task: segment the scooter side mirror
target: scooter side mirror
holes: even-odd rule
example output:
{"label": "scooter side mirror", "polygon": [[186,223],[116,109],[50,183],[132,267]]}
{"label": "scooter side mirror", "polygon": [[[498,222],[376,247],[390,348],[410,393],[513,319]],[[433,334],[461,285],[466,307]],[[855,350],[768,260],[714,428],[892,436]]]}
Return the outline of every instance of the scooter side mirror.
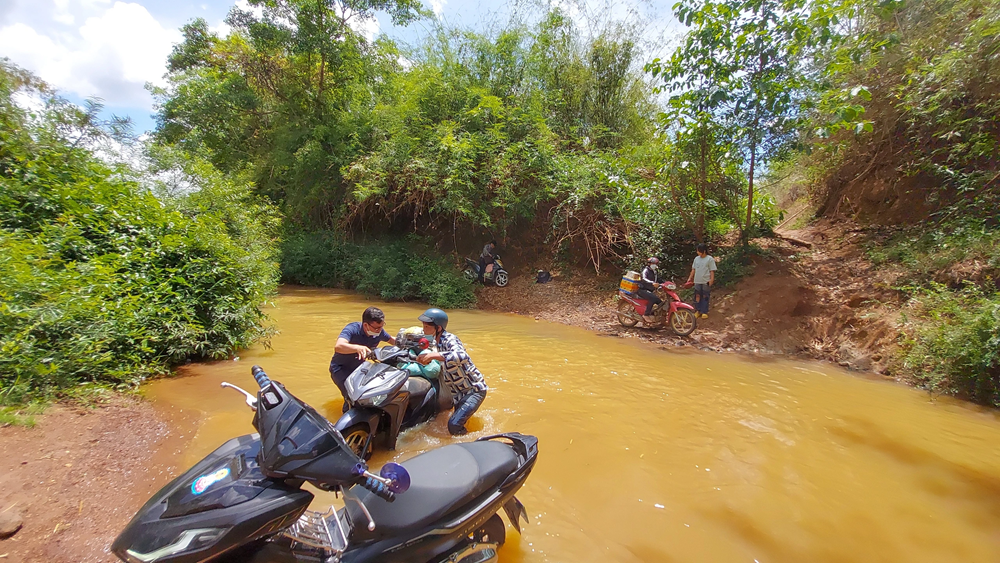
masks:
{"label": "scooter side mirror", "polygon": [[380,477],[389,481],[388,486],[389,490],[396,494],[400,494],[408,490],[411,484],[410,477],[407,471],[404,467],[396,463],[391,462],[384,464],[380,471]]}

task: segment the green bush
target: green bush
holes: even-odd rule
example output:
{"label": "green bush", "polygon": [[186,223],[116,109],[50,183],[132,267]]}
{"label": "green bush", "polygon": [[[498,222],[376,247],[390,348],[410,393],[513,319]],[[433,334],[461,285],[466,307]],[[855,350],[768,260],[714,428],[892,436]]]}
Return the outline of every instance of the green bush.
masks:
{"label": "green bush", "polygon": [[901,369],[922,387],[939,392],[954,393],[980,403],[1000,407],[1000,294],[988,294],[977,288],[972,287],[956,292],[938,284],[930,289],[921,291],[916,295],[914,306],[916,313],[910,323],[911,327],[904,339]]}
{"label": "green bush", "polygon": [[469,307],[475,303],[475,296],[471,285],[453,268],[443,261],[433,257],[430,249],[416,237],[411,236],[403,240],[386,240],[360,244],[344,240],[341,234],[332,232],[290,234],[283,242],[281,263],[282,281],[296,284],[351,289],[385,300],[420,300],[445,308]]}
{"label": "green bush", "polygon": [[[0,404],[14,404],[59,393],[86,383],[131,388],[147,376],[160,373],[188,359],[221,358],[270,334],[260,305],[274,290],[276,278],[271,241],[249,241],[261,233],[226,223],[239,215],[228,211],[241,203],[235,193],[200,192],[164,202],[128,179],[135,171],[106,165],[76,143],[81,138],[99,138],[101,133],[79,109],[53,96],[18,69],[3,63],[0,67],[0,163]],[[43,114],[30,116],[11,102],[13,93],[31,87],[49,101]]]}

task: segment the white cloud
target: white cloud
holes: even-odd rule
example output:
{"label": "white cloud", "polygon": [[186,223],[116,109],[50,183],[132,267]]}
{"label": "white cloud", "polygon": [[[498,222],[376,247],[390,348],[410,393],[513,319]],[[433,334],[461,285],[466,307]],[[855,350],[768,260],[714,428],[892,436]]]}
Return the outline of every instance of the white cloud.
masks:
{"label": "white cloud", "polygon": [[[63,25],[37,31],[41,26],[32,27],[22,22],[0,28],[0,56],[10,57],[15,63],[32,71],[58,89],[84,97],[99,96],[110,105],[150,108],[152,100],[143,87],[146,82],[162,84],[166,61],[173,44],[182,40],[179,31],[164,28],[142,5],[118,1],[109,6],[111,0],[86,0],[72,3],[67,0],[55,0],[50,19]],[[84,23],[74,30],[65,30],[79,19]]]}
{"label": "white cloud", "polygon": [[353,17],[348,21],[348,25],[357,33],[364,36],[370,41],[380,32],[380,25],[378,20],[374,17],[363,19],[357,17]]}
{"label": "white cloud", "polygon": [[448,0],[431,0],[431,8],[434,13],[438,18],[443,14],[444,7]]}

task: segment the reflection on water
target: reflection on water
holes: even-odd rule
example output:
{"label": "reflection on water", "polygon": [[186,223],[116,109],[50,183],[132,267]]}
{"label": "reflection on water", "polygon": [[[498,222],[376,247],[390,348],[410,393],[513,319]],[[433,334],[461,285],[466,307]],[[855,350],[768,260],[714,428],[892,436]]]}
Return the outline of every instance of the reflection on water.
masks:
{"label": "reflection on water", "polygon": [[[899,386],[852,376],[824,365],[700,353],[663,351],[632,341],[598,336],[585,330],[508,315],[455,310],[448,326],[463,340],[492,390],[470,426],[471,438],[492,433],[514,430],[539,436],[539,461],[519,495],[532,519],[521,539],[510,529],[501,562],[661,561],[666,562],[984,562],[1000,561],[1000,419],[950,401],[930,402],[925,394]],[[188,366],[179,377],[150,384],[147,392],[163,409],[199,413],[196,433],[177,465],[185,469],[231,436],[251,432],[251,414],[236,393],[218,387],[223,379],[252,390],[251,364],[257,364],[333,421],[340,415],[342,402],[326,370],[338,331],[372,303],[353,295],[313,289],[285,289],[271,313],[281,332],[269,349],[248,349],[239,360]],[[452,442],[443,414],[434,420],[402,434],[395,452],[375,453],[373,467]],[[414,325],[422,305],[386,304],[387,330]],[[329,496],[320,496],[316,503],[330,504]]]}

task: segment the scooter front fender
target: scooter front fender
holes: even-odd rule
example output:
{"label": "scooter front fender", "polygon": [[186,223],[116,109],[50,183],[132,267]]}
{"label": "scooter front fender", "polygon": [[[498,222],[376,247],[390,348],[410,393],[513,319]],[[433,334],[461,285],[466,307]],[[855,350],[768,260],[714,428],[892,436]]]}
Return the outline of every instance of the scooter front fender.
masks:
{"label": "scooter front fender", "polygon": [[355,406],[342,415],[333,426],[341,433],[345,430],[359,423],[368,424],[371,437],[376,434],[381,413],[379,409],[368,407]]}
{"label": "scooter front fender", "polygon": [[672,310],[675,311],[679,309],[683,309],[694,310],[693,306],[685,302],[681,301],[675,301],[672,305]]}

